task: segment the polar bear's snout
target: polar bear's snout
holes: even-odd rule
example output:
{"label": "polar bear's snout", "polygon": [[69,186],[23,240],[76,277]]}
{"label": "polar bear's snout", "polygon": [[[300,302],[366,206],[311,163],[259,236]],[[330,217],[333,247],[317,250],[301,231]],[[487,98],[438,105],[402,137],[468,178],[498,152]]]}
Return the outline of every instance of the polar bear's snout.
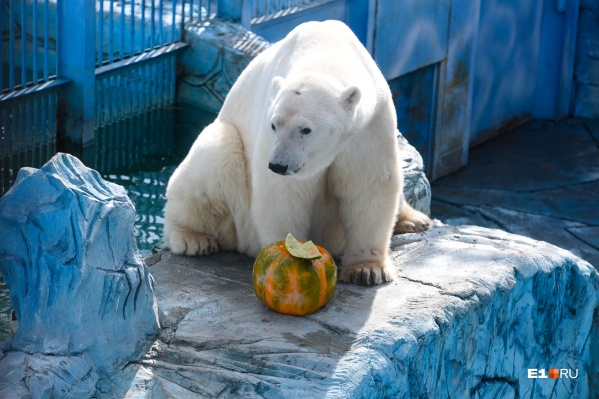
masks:
{"label": "polar bear's snout", "polygon": [[269,155],[268,166],[271,171],[280,175],[288,176],[297,174],[303,165],[302,151],[295,141],[290,139],[277,137],[273,142]]}
{"label": "polar bear's snout", "polygon": [[275,163],[269,163],[269,169],[274,172],[278,174],[283,175],[287,174],[288,166]]}

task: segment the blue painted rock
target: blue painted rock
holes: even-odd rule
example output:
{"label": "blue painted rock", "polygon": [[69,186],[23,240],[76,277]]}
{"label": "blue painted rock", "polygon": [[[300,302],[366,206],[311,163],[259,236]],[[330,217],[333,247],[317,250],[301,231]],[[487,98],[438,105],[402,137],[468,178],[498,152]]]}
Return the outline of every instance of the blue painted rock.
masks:
{"label": "blue painted rock", "polygon": [[[156,303],[153,290],[153,280],[137,251],[133,228],[135,209],[122,187],[103,180],[97,172],[87,168],[75,157],[59,153],[39,170],[22,169],[14,186],[0,201],[0,229],[3,237],[0,241],[0,269],[10,289],[10,297],[19,322],[19,327],[11,341],[9,350],[60,356],[83,355],[95,365],[100,373],[109,373],[146,352],[159,330]],[[3,366],[0,360],[0,375]]]}

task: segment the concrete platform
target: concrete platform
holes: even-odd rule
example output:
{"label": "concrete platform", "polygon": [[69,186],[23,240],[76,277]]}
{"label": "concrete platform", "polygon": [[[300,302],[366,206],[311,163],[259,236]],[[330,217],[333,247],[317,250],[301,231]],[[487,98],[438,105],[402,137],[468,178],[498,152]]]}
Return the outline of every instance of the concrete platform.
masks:
{"label": "concrete platform", "polygon": [[[197,258],[176,256],[164,251],[146,260],[154,277],[163,330],[160,338],[142,360],[131,364],[110,379],[96,395],[100,398],[352,398],[463,397],[488,398],[587,397],[598,389],[598,359],[592,352],[599,336],[592,319],[599,302],[599,276],[591,265],[552,245],[499,231],[475,227],[455,227],[437,224],[430,232],[393,237],[393,256],[400,277],[394,282],[376,288],[340,284],[332,300],[319,312],[305,317],[285,316],[267,309],[254,295],[251,279],[253,259],[228,252]],[[578,370],[578,379],[542,380],[528,379],[528,369],[550,367]]]}
{"label": "concrete platform", "polygon": [[432,183],[432,216],[453,225],[470,224],[495,228],[549,242],[571,251],[599,268],[599,121],[586,119],[568,119],[557,123],[546,121],[528,122],[470,151],[469,165],[458,172]]}

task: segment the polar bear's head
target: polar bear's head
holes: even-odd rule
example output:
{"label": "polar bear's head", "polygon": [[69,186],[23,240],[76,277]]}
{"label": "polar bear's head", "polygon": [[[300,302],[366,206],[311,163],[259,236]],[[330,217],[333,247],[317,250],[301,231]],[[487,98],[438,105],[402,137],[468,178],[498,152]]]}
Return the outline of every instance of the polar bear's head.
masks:
{"label": "polar bear's head", "polygon": [[268,161],[269,167],[273,172],[283,175],[292,175],[301,179],[308,179],[328,167],[351,136],[353,131],[351,127],[360,97],[360,89],[354,86],[344,87],[318,75],[304,75],[294,79],[285,79],[278,77],[274,78],[268,121],[273,139]]}

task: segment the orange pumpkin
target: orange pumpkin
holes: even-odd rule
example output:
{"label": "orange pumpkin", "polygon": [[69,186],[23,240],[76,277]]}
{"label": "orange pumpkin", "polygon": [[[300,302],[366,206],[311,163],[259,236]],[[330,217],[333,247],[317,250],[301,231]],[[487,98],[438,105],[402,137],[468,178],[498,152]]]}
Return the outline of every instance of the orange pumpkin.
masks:
{"label": "orange pumpkin", "polygon": [[253,284],[256,295],[267,306],[280,313],[295,315],[306,315],[317,311],[328,302],[333,295],[336,288],[337,276],[337,269],[331,254],[320,246],[315,246],[322,257],[308,259],[291,255],[286,245],[286,241],[279,241],[264,248],[257,257],[253,269]]}

